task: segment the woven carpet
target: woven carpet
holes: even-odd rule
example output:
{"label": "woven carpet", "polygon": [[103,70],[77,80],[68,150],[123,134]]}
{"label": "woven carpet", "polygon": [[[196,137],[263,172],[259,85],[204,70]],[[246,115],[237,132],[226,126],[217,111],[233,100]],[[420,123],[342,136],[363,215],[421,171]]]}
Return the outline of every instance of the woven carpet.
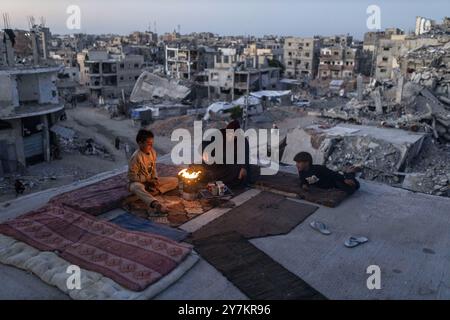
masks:
{"label": "woven carpet", "polygon": [[192,250],[191,245],[181,244],[164,237],[143,232],[130,231],[108,222],[99,220],[90,215],[61,204],[51,204],[0,225],[0,233],[26,243],[42,251],[52,251],[71,263],[86,269],[100,273],[127,288],[134,291],[141,291],[167,274],[178,266]]}

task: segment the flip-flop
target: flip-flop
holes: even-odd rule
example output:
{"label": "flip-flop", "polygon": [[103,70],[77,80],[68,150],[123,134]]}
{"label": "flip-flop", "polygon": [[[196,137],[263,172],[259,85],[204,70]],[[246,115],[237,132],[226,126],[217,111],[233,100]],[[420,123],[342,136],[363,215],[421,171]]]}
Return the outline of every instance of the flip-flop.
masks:
{"label": "flip-flop", "polygon": [[310,224],[311,228],[312,228],[317,231],[324,235],[330,235],[331,233],[328,229],[326,225],[323,223],[319,221],[312,221]]}
{"label": "flip-flop", "polygon": [[351,237],[347,239],[344,243],[345,246],[349,248],[352,248],[364,243],[368,242],[369,239],[365,237],[357,237],[351,236]]}

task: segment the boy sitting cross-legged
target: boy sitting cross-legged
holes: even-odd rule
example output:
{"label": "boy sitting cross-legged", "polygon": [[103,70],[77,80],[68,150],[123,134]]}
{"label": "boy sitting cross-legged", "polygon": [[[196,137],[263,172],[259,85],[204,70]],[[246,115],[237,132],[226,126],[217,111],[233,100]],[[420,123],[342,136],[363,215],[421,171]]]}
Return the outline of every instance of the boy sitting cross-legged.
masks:
{"label": "boy sitting cross-legged", "polygon": [[129,185],[129,191],[134,194],[146,204],[148,205],[148,213],[149,217],[162,217],[167,216],[168,210],[166,206],[155,199],[154,195],[172,190],[178,188],[178,181],[177,177],[158,177],[156,169],[156,161],[157,157],[156,152],[153,147],[154,137],[153,133],[149,130],[140,130],[136,137],[136,141],[139,147],[130,158],[129,163],[128,175]]}

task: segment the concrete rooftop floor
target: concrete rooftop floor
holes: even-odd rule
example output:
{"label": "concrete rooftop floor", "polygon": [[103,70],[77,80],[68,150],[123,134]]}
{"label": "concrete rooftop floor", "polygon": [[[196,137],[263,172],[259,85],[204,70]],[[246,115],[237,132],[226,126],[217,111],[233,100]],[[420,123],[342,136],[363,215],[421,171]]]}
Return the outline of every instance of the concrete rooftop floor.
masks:
{"label": "concrete rooftop floor", "polygon": [[[360,190],[337,208],[320,207],[316,212],[287,235],[255,239],[251,242],[289,270],[297,275],[330,299],[450,299],[450,199],[411,192],[379,184],[362,181]],[[241,292],[205,260],[201,260],[177,282],[160,294],[156,299],[247,299]],[[0,299],[68,299],[67,295],[41,281],[35,276],[18,269],[0,264]],[[15,217],[43,204],[53,195],[103,179],[119,171],[99,175],[81,183],[28,195],[10,202],[9,206],[0,205],[0,222]],[[369,275],[365,272],[369,265],[378,265],[381,269],[381,290],[369,290],[365,284]],[[194,229],[225,212],[215,209],[186,224],[186,229]],[[352,249],[347,248],[342,244],[349,235],[363,235],[369,238],[370,242]],[[319,220],[327,224],[332,234],[326,237],[311,229],[308,223],[313,220]],[[259,191],[251,190],[240,198],[241,203]]]}

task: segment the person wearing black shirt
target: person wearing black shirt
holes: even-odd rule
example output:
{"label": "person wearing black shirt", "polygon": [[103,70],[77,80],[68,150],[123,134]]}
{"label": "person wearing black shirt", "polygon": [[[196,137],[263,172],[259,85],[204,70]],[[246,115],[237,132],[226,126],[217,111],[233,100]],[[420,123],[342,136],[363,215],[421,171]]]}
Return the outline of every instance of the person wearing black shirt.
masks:
{"label": "person wearing black shirt", "polygon": [[[203,172],[201,180],[205,182],[217,181],[221,181],[229,187],[233,188],[241,186],[246,187],[250,180],[249,143],[247,139],[244,140],[244,149],[240,151],[236,136],[233,137],[234,157],[234,162],[230,164],[225,163],[227,151],[226,146],[227,136],[226,129],[236,130],[240,128],[239,122],[233,121],[224,129],[220,130],[222,135],[224,144],[223,147],[223,158],[221,164],[216,163],[206,164],[205,157],[216,157],[214,150],[211,155],[205,153],[204,150],[213,141],[202,141],[203,164],[199,165],[194,164],[190,166],[190,170],[196,171],[199,170]],[[244,152],[244,163],[238,163],[238,152]]]}
{"label": "person wearing black shirt", "polygon": [[323,165],[314,165],[311,154],[304,152],[299,152],[294,158],[299,173],[300,185],[303,189],[309,189],[309,186],[315,186],[319,188],[327,189],[336,188],[345,192],[349,195],[353,194],[355,191],[359,189],[360,185],[355,177],[355,173],[359,168],[353,167],[343,175],[330,169]]}

